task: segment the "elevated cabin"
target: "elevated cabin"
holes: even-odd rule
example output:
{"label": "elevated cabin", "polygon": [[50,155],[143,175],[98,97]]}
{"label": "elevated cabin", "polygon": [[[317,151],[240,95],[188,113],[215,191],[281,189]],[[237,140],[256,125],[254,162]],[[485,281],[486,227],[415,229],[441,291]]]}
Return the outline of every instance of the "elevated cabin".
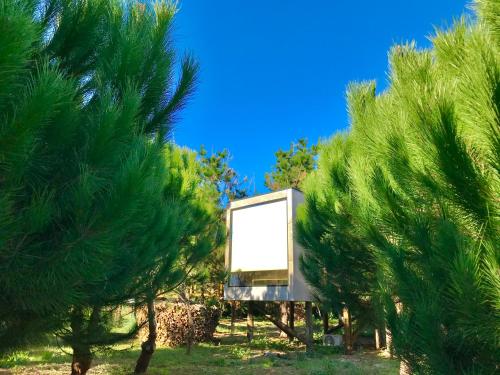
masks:
{"label": "elevated cabin", "polygon": [[227,211],[227,218],[228,238],[225,257],[226,266],[230,273],[230,278],[224,289],[225,300],[253,301],[298,301],[305,302],[313,300],[310,291],[299,268],[299,257],[303,250],[294,238],[294,229],[297,206],[304,201],[303,193],[294,189],[287,189],[231,202]]}

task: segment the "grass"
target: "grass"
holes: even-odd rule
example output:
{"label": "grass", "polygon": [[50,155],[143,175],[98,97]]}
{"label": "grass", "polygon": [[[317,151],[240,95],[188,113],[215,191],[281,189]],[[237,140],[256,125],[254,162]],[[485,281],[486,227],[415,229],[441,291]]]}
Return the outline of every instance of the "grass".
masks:
{"label": "grass", "polygon": [[[151,362],[148,374],[152,375],[179,374],[235,374],[241,375],[260,374],[288,374],[292,375],[307,374],[315,375],[332,374],[399,374],[399,365],[397,361],[388,359],[377,351],[358,351],[355,355],[347,356],[339,353],[338,349],[317,345],[313,354],[307,355],[302,344],[290,343],[285,339],[280,339],[276,328],[266,321],[256,320],[255,340],[250,344],[246,343],[245,321],[238,321],[236,325],[236,334],[231,337],[228,321],[222,319],[215,336],[220,340],[220,345],[203,343],[196,345],[188,357],[184,347],[174,348],[159,347],[155,353]],[[0,374],[39,374],[56,375],[68,373],[71,357],[56,346],[42,346],[15,353],[6,358],[0,359]],[[140,350],[140,344],[137,340],[114,346],[111,350],[98,352],[88,375],[115,374],[131,374]],[[69,348],[62,348],[69,353]]]}

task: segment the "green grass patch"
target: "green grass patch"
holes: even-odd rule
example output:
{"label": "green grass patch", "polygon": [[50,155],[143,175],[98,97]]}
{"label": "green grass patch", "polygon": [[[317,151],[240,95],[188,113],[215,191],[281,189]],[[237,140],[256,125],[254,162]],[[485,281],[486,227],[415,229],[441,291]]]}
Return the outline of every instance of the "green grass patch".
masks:
{"label": "green grass patch", "polygon": [[[280,338],[278,330],[269,322],[262,320],[256,320],[255,337],[252,343],[246,343],[246,322],[242,320],[237,322],[235,335],[230,335],[229,321],[223,319],[216,333],[221,344],[203,343],[193,346],[191,355],[187,355],[185,347],[171,348],[159,347],[153,356],[148,374],[152,375],[179,374],[235,374],[242,375],[265,374],[279,374],[283,373],[292,375],[353,374],[399,374],[399,362],[382,357],[376,352],[360,352],[350,356],[343,355],[338,348],[326,347],[317,344],[313,354],[306,354],[304,346],[298,342],[289,343],[288,339]],[[50,375],[68,374],[71,359],[69,348],[62,350],[54,345],[49,345],[30,348],[10,355],[0,360],[0,368],[8,369],[11,374],[29,374],[38,373]],[[136,339],[115,346],[109,350],[97,352],[90,375],[119,374],[131,374],[140,352],[140,344]]]}

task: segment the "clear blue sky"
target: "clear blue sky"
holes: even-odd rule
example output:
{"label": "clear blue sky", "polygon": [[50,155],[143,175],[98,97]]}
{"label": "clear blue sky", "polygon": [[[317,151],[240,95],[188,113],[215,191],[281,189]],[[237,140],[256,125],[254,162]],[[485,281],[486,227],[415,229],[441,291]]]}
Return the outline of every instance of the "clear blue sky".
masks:
{"label": "clear blue sky", "polygon": [[386,86],[387,52],[393,44],[415,39],[419,47],[430,46],[427,38],[433,31],[433,26],[447,26],[466,10],[467,0],[422,0],[418,1],[392,0],[352,0],[253,0],[181,0],[174,33],[176,45],[180,51],[190,50],[199,61],[201,68],[198,89],[176,126],[174,137],[177,143],[197,150],[203,143],[209,151],[228,148],[232,155],[232,166],[241,174],[253,180],[257,192],[264,192],[264,173],[270,170],[274,162],[274,152],[281,148],[288,148],[292,141],[304,136],[314,143],[348,126],[345,97],[346,85],[351,81],[376,79],[379,90]]}

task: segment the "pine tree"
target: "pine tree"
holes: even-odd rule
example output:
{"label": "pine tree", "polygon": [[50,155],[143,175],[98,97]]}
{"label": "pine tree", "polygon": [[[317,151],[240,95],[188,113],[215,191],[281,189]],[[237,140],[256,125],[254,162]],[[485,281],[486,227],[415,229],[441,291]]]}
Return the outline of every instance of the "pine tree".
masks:
{"label": "pine tree", "polygon": [[[224,239],[225,229],[220,218],[216,188],[213,184],[207,184],[201,173],[202,167],[195,152],[172,145],[165,150],[165,159],[169,173],[163,192],[164,202],[164,212],[158,216],[164,221],[163,225],[157,225],[158,230],[153,240],[155,247],[153,257],[149,255],[143,258],[151,260],[151,264],[146,265],[145,269],[136,280],[138,287],[143,290],[136,300],[137,305],[146,305],[148,313],[148,323],[149,331],[148,338],[142,345],[142,351],[135,368],[135,373],[145,373],[156,346],[156,322],[154,300],[160,296],[170,291],[193,276],[202,261],[220,246]],[[148,251],[151,245],[145,244]],[[172,253],[176,256],[164,256]]]}
{"label": "pine tree", "polygon": [[351,328],[353,337],[346,335],[346,346],[352,347],[352,342],[359,332],[368,328],[380,326],[375,312],[377,304],[376,281],[376,264],[374,255],[364,238],[360,228],[356,210],[356,199],[351,190],[349,174],[349,161],[352,151],[352,142],[346,134],[339,134],[331,140],[320,145],[318,168],[307,177],[303,185],[305,193],[305,203],[299,210],[297,222],[297,236],[304,249],[300,264],[303,274],[315,291],[316,297],[326,311],[333,310],[342,321],[343,310],[347,309],[352,321]]}
{"label": "pine tree", "polygon": [[[197,65],[189,56],[182,61],[179,82],[173,80],[175,57],[169,34],[176,8],[170,3],[159,3],[152,7],[102,0],[89,2],[64,0],[20,1],[2,0],[0,8],[0,122],[0,342],[2,349],[14,347],[39,334],[57,330],[74,349],[73,373],[84,373],[90,364],[90,350],[94,345],[111,343],[120,338],[110,333],[105,323],[112,307],[143,292],[136,280],[152,264],[151,259],[161,247],[149,240],[158,238],[157,230],[168,222],[165,181],[171,178],[163,156],[165,143],[177,114],[194,88]],[[174,264],[177,257],[176,248],[162,254]],[[170,277],[165,266],[164,282]]]}
{"label": "pine tree", "polygon": [[301,138],[296,143],[292,143],[289,150],[278,150],[275,154],[276,158],[276,162],[271,173],[266,173],[265,178],[265,184],[270,190],[275,191],[283,189],[292,188],[299,189],[303,181],[306,177],[308,173],[314,170],[316,163],[315,158],[317,154],[317,145],[312,145],[308,148],[307,139]]}
{"label": "pine tree", "polygon": [[[204,146],[201,146],[198,156],[200,171],[199,171],[202,184],[210,188],[209,193],[210,199],[219,202],[216,208],[219,219],[221,223],[225,222],[226,218],[225,208],[232,200],[244,198],[248,195],[248,181],[247,177],[241,177],[235,169],[230,166],[231,156],[227,149],[210,153],[206,150]],[[228,273],[225,267],[224,259],[225,255],[225,247],[221,245],[211,253],[211,256],[206,258],[196,269],[196,281],[193,286],[200,288],[201,302],[205,303],[208,296],[210,303],[220,303],[222,299],[222,286],[227,279]]]}
{"label": "pine tree", "polygon": [[[356,205],[348,211],[376,260],[378,289],[385,311],[386,321],[392,333],[395,352],[411,372],[429,374],[472,373],[494,373],[498,367],[500,331],[499,223],[500,167],[500,45],[498,36],[500,13],[497,1],[477,1],[477,20],[460,19],[449,31],[438,31],[432,39],[433,49],[419,50],[412,44],[394,47],[390,55],[390,86],[382,93],[376,96],[374,83],[351,85],[348,96],[352,127],[348,139],[352,150],[345,154],[349,189]],[[328,224],[319,216],[307,218],[314,230]],[[324,194],[341,194],[342,190],[334,185],[326,185]]]}
{"label": "pine tree", "polygon": [[[308,174],[313,171],[316,165],[317,145],[307,146],[308,141],[304,138],[300,138],[296,143],[292,143],[289,150],[279,150],[275,153],[276,161],[271,172],[265,174],[265,186],[272,191],[274,191],[291,188],[300,189]],[[281,301],[279,311],[279,319],[284,324],[289,323],[293,325],[294,316],[292,310],[289,317],[288,311],[287,302]],[[280,334],[281,337],[287,337],[283,330]],[[324,309],[323,314],[329,314]],[[289,340],[294,340],[290,335]],[[295,307],[290,307],[291,310]]]}

